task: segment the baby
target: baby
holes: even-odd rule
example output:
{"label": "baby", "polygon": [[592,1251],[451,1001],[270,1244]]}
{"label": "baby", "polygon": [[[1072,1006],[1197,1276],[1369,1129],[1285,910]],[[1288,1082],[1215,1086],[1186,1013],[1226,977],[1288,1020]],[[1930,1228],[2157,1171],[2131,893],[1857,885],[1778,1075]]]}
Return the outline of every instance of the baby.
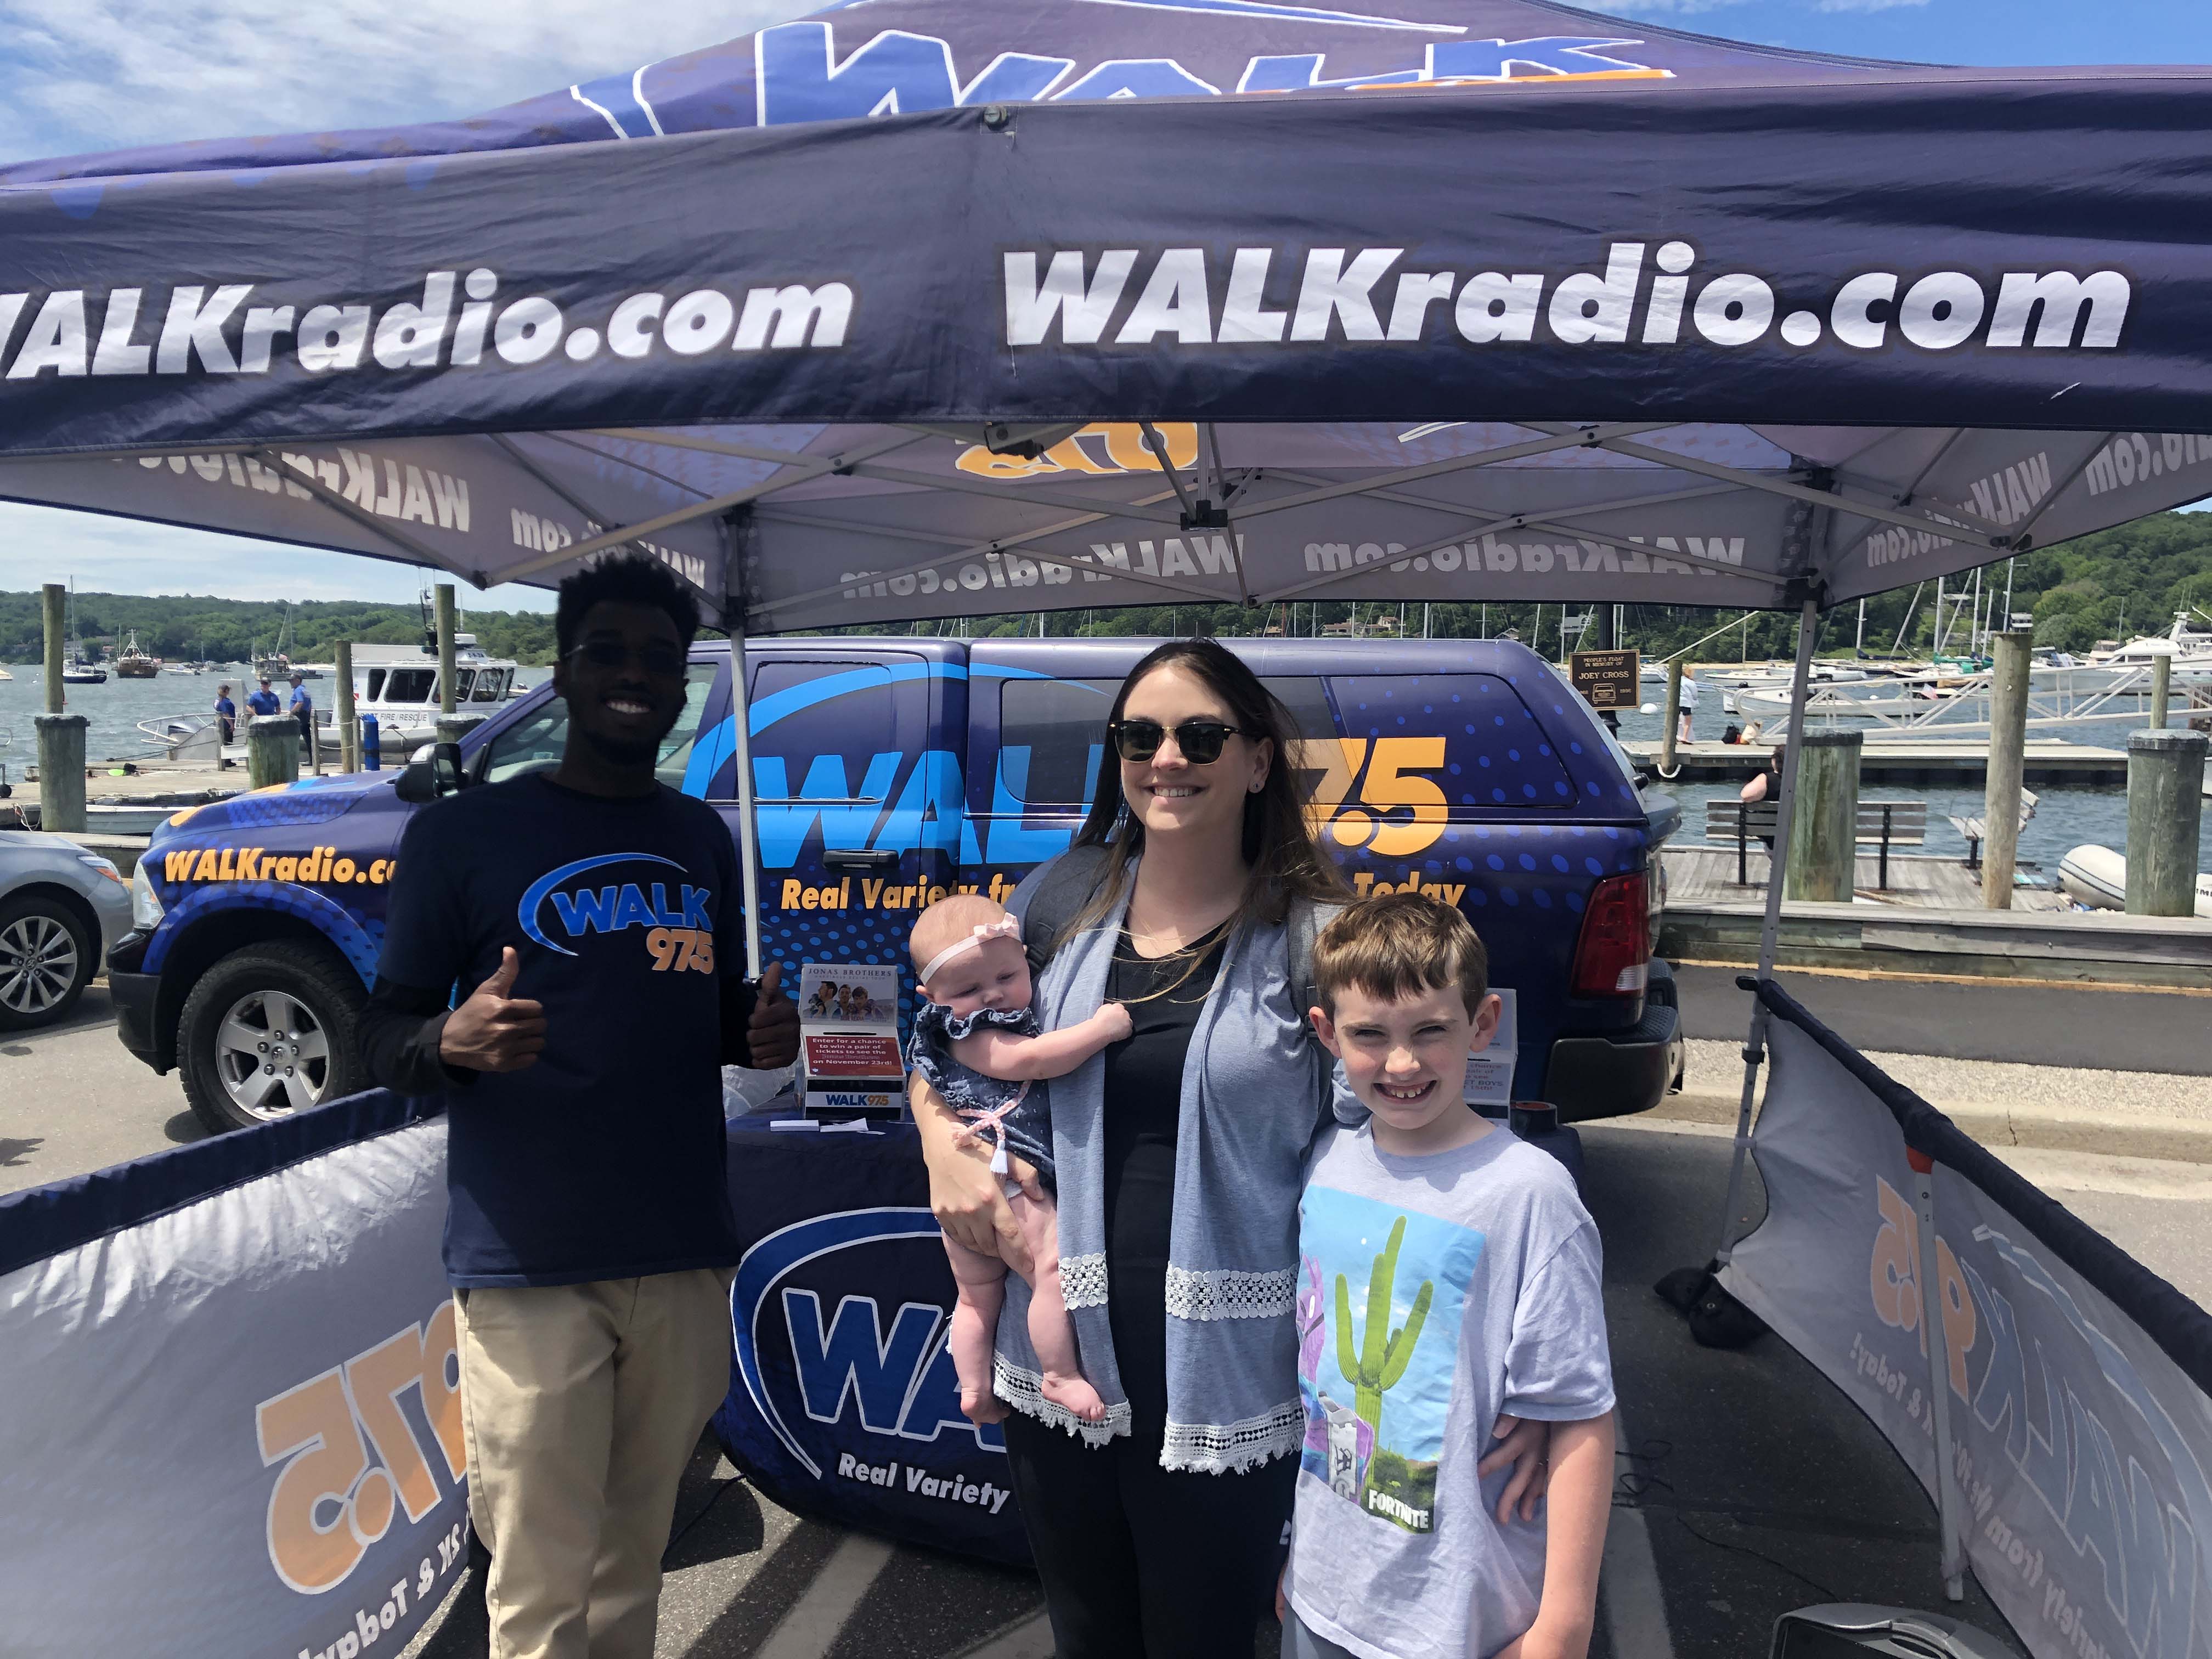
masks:
{"label": "baby", "polygon": [[[1048,1190],[1054,1185],[1045,1079],[1066,1074],[1132,1030],[1127,1008],[1111,1002],[1072,1028],[1041,1034],[1018,921],[994,902],[977,895],[956,895],[931,904],[917,919],[908,944],[926,1003],[916,1013],[909,1049],[910,1063],[964,1121],[962,1142],[991,1141],[993,1171],[1006,1176],[1009,1151],[1031,1164]],[[1103,1419],[1104,1402],[1080,1373],[1075,1337],[1060,1286],[1055,1206],[1050,1196],[1036,1201],[1010,1179],[1003,1188],[1035,1264],[1028,1332],[1041,1364],[1042,1395],[1087,1422]],[[991,1359],[1007,1266],[998,1259],[976,1254],[947,1237],[945,1242],[958,1290],[948,1338],[960,1382],[962,1412],[977,1424],[1001,1420],[1007,1413],[991,1388]]]}

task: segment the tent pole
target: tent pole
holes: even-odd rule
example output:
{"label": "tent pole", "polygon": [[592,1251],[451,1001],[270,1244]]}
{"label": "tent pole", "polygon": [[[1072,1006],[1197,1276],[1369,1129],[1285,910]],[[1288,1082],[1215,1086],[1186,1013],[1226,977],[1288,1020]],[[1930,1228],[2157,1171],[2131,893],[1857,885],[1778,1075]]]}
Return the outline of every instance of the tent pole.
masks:
{"label": "tent pole", "polygon": [[[1802,734],[1813,655],[1820,628],[1817,602],[1808,599],[1802,606],[1791,690],[1791,705],[1773,851],[1769,859],[1766,901],[1756,975],[1762,981],[1773,976],[1796,797],[1802,762]],[[1745,1164],[1750,1148],[1752,1111],[1759,1068],[1763,1063],[1769,1017],[1765,1002],[1755,1000],[1742,1055],[1745,1069],[1717,1262],[1726,1265],[1736,1240]]]}
{"label": "tent pole", "polygon": [[757,834],[754,780],[750,743],[750,683],[746,643],[746,599],[743,585],[737,525],[726,517],[726,566],[737,579],[726,600],[725,620],[732,649],[732,710],[739,822],[738,836],[747,965],[750,975],[757,978],[763,970],[760,917]]}
{"label": "tent pole", "polygon": [[1966,1559],[1962,1524],[1966,1510],[1959,1482],[1949,1414],[1952,1364],[1944,1295],[1939,1266],[1939,1240],[1933,1182],[1934,1161],[1908,1146],[1907,1159],[1914,1176],[1921,1331],[1929,1370],[1929,1388],[1936,1470],[1936,1493],[1939,1522],[1939,1568],[1948,1601],[1963,1601]]}

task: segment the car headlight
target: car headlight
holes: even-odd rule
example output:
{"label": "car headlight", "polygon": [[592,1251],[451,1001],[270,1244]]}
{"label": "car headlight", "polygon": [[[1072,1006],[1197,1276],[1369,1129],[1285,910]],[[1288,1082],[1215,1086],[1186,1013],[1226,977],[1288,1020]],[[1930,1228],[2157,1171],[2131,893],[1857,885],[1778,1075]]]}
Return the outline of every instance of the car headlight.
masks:
{"label": "car headlight", "polygon": [[129,884],[131,897],[133,926],[140,930],[149,932],[160,925],[164,913],[163,906],[152,882],[146,860],[142,859]]}
{"label": "car headlight", "polygon": [[129,884],[113,863],[104,856],[90,854],[80,854],[78,858],[80,862],[121,886]]}

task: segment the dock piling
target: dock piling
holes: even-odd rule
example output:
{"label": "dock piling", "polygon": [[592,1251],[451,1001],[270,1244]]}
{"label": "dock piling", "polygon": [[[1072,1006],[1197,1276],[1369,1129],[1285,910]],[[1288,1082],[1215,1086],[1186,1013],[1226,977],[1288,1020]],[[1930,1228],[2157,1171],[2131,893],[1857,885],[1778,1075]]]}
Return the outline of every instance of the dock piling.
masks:
{"label": "dock piling", "polygon": [[2033,632],[2014,629],[1992,635],[1994,661],[1991,678],[1990,742],[1986,769],[1981,889],[1984,909],[2010,909],[2016,865],[2021,796],[2023,777]]}
{"label": "dock piling", "polygon": [[2151,663],[2149,727],[2154,730],[2163,730],[2166,726],[2170,700],[2171,673],[2172,659],[2169,649],[2154,655]]}
{"label": "dock piling", "polygon": [[67,589],[63,585],[48,583],[42,586],[44,698],[45,713],[54,716],[62,714],[64,707],[63,672]]}
{"label": "dock piling", "polygon": [[2129,768],[2125,912],[2136,915],[2178,917],[2193,916],[2202,806],[2201,790],[2208,745],[2207,735],[2197,732],[2152,730],[2131,732],[2128,743]]}
{"label": "dock piling", "polygon": [[455,589],[452,583],[438,583],[434,588],[434,622],[438,663],[440,706],[441,714],[450,716],[456,712]]}
{"label": "dock piling", "polygon": [[34,716],[39,769],[40,830],[50,832],[83,834],[87,828],[86,798],[86,715],[44,712]]}
{"label": "dock piling", "polygon": [[1675,773],[1675,754],[1679,720],[1683,665],[1679,657],[1667,662],[1667,691],[1661,738],[1661,753],[1658,769],[1662,778],[1671,778]]}
{"label": "dock piling", "polygon": [[338,726],[339,747],[339,769],[349,775],[361,769],[352,660],[352,642],[341,640],[335,644],[334,674],[334,716]]}
{"label": "dock piling", "polygon": [[1786,897],[1801,902],[1849,902],[1853,897],[1860,764],[1863,732],[1855,730],[1812,732],[1796,735],[1800,768],[1796,811],[1790,829],[1786,863]]}
{"label": "dock piling", "polygon": [[249,775],[252,788],[259,789],[295,781],[298,777],[301,750],[300,728],[296,718],[288,714],[253,716],[248,722]]}

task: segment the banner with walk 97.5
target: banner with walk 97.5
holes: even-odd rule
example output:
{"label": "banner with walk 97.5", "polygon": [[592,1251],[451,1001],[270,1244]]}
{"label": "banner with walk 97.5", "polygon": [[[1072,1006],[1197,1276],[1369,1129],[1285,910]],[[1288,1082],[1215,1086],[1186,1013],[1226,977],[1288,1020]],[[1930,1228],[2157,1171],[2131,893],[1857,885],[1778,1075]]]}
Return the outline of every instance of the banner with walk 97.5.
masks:
{"label": "banner with walk 97.5", "polygon": [[[440,1262],[445,1123],[402,1121],[390,1097],[358,1097],[401,1126],[295,1156],[299,1126],[274,1123],[0,1205],[0,1603],[9,1655],[58,1659],[129,1652],[183,1659],[352,1659],[396,1655],[459,1579],[465,1553],[465,1466],[453,1315]],[[103,1206],[125,1221],[27,1260],[40,1235]],[[188,1154],[198,1156],[182,1202],[170,1191]]]}
{"label": "banner with walk 97.5", "polygon": [[[1947,1391],[1957,1496],[1954,1528],[1974,1573],[2035,1659],[2191,1659],[2212,1650],[2212,1404],[2203,1385],[2212,1367],[2212,1317],[2038,1191],[1767,985],[1772,1067],[1754,1146],[1769,1204],[1765,1222],[1738,1246],[1723,1283],[1863,1409],[1932,1494],[1936,1491],[1935,1376]],[[1935,1285],[1926,1284],[1905,1124],[1918,1150],[1934,1158]],[[1930,1364],[1930,1325],[1942,1338]]]}

